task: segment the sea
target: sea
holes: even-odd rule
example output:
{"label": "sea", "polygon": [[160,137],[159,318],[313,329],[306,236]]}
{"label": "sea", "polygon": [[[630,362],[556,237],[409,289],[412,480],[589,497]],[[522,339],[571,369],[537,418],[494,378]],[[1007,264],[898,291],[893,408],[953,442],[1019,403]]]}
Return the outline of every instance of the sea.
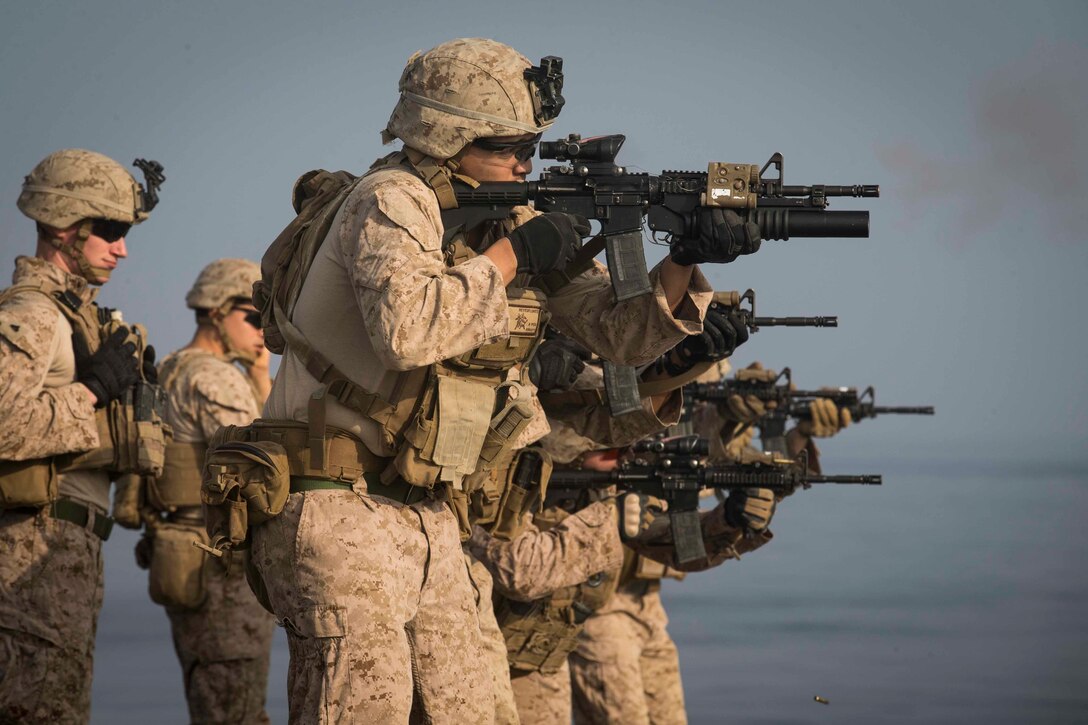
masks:
{"label": "sea", "polygon": [[[688,718],[691,723],[989,723],[1088,723],[1088,466],[964,461],[891,462],[835,460],[836,473],[883,473],[882,486],[816,485],[781,502],[772,526],[776,538],[765,546],[719,568],[664,583],[663,598],[680,656]],[[97,633],[92,722],[112,725],[188,723],[180,673],[164,611],[148,600],[146,572],[136,568],[133,550],[138,538],[133,532],[117,529],[106,546],[106,593]],[[276,630],[267,705],[273,723],[287,723],[287,644],[282,630]]]}

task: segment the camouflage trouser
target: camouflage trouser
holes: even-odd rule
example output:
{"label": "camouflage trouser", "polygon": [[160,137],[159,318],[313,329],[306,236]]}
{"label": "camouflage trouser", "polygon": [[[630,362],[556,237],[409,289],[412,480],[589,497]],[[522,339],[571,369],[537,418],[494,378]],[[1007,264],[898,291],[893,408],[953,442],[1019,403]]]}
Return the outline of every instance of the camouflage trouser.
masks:
{"label": "camouflage trouser", "polygon": [[495,705],[495,725],[519,725],[518,711],[511,685],[505,639],[498,625],[494,611],[492,598],[493,580],[485,566],[469,554],[466,545],[464,549],[470,578],[475,590],[482,640],[482,654],[486,659],[490,674]]}
{"label": "camouflage trouser", "polygon": [[102,603],[103,576],[100,538],[80,526],[40,514],[0,511],[0,723],[87,723],[90,717],[93,652],[97,618]]}
{"label": "camouflage trouser", "polygon": [[206,599],[198,609],[167,608],[176,653],[181,664],[190,719],[194,723],[268,723],[269,719],[264,710],[271,646],[275,620],[257,601],[246,580],[242,555],[236,554],[227,569],[225,560],[212,558],[206,569]]}
{"label": "camouflage trouser", "polygon": [[518,711],[522,725],[569,725],[571,721],[571,680],[569,666],[565,662],[558,672],[548,675],[537,672],[525,672],[513,671],[511,678]]}
{"label": "camouflage trouser", "polygon": [[494,715],[490,675],[481,651],[479,620],[453,513],[443,504],[429,500],[408,506],[380,497],[333,489],[291,494],[281,515],[254,529],[251,556],[267,590],[272,607],[287,631],[290,655],[288,679],[289,716],[292,723],[401,723],[420,718],[436,723],[489,723]]}
{"label": "camouflage trouser", "polygon": [[667,618],[657,590],[639,595],[639,581],[620,589],[606,607],[588,619],[576,650],[570,657],[575,723],[619,722],[635,725],[650,723],[657,725],[686,723],[677,649],[666,631]]}

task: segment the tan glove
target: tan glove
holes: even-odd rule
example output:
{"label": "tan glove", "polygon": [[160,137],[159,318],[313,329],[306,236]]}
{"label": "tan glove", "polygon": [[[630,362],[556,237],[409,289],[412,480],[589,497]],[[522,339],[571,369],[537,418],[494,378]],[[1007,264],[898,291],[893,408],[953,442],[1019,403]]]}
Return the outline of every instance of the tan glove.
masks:
{"label": "tan glove", "polygon": [[749,426],[740,433],[736,435],[724,444],[724,456],[727,460],[739,462],[742,457],[744,452],[752,446],[755,431],[754,427]]}
{"label": "tan glove", "polygon": [[852,418],[848,408],[840,408],[832,401],[828,399],[814,399],[810,405],[811,419],[800,421],[797,426],[799,432],[807,436],[820,438],[831,437],[851,424]]}
{"label": "tan glove", "polygon": [[775,512],[775,495],[771,489],[759,488],[738,489],[731,492],[725,502],[724,511],[726,522],[734,528],[757,532],[763,531],[768,527]]}
{"label": "tan glove", "polygon": [[636,538],[648,530],[658,516],[665,512],[668,503],[655,497],[628,491],[617,499],[621,540],[628,541]]}
{"label": "tan glove", "polygon": [[[773,402],[765,403],[752,395],[743,396],[733,395],[726,400],[726,407],[730,417],[742,424],[753,424],[765,415],[768,410],[773,410],[777,404]],[[772,382],[777,376],[776,371],[763,369],[762,365],[757,361],[745,368],[737,371],[735,375],[736,380],[740,382]]]}

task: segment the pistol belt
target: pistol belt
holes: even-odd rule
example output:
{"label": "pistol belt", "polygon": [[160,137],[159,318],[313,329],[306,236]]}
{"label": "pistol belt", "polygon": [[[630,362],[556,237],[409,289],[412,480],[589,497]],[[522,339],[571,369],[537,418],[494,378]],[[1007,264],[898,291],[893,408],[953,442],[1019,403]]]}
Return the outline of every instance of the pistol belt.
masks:
{"label": "pistol belt", "polygon": [[103,541],[108,540],[114,525],[114,519],[107,515],[98,513],[87,506],[69,498],[59,498],[46,505],[44,509],[39,507],[20,506],[7,509],[11,513],[34,514],[45,513],[52,518],[75,524],[86,529]]}
{"label": "pistol belt", "polygon": [[[425,488],[412,485],[402,480],[398,479],[387,485],[381,482],[379,473],[368,472],[363,474],[367,487],[367,494],[381,496],[400,503],[408,505],[421,501],[433,492]],[[292,475],[290,485],[290,493],[296,493],[323,490],[353,490],[352,484],[325,478]]]}
{"label": "pistol belt", "polygon": [[365,479],[367,492],[372,495],[381,496],[405,504],[415,503],[440,492],[410,484],[398,478],[387,484],[381,481],[380,473],[387,468],[389,461],[372,453],[358,438],[344,431],[330,427],[324,427],[325,435],[321,446],[311,435],[313,429],[305,423],[290,423],[283,421],[258,421],[249,427],[251,439],[273,441],[282,445],[287,454],[291,474],[290,491],[294,493],[321,490],[352,490],[354,482],[361,478]]}

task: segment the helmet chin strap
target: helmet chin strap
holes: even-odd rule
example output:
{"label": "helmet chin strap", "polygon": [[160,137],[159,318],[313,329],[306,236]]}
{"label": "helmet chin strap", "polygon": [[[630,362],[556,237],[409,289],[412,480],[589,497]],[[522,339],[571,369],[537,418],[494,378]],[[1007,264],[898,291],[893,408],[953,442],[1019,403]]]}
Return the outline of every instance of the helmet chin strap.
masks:
{"label": "helmet chin strap", "polygon": [[112,270],[105,268],[92,266],[87,259],[84,252],[85,245],[90,235],[93,222],[89,220],[84,220],[78,225],[77,236],[71,245],[65,245],[57,236],[51,235],[46,239],[50,245],[74,261],[79,270],[79,274],[91,285],[100,286],[109,280]]}
{"label": "helmet chin strap", "polygon": [[233,308],[234,300],[229,300],[215,310],[218,314],[211,317],[212,323],[218,334],[228,360],[232,362],[239,362],[248,367],[254,364],[257,358],[256,354],[239,349],[233,344],[224,324],[225,317]]}

